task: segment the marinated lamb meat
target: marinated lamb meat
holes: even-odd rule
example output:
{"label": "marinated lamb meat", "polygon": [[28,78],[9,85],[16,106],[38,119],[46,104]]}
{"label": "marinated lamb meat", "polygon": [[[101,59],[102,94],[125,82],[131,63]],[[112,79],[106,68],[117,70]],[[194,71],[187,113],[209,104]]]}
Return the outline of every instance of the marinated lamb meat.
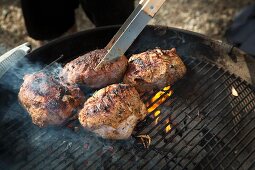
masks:
{"label": "marinated lamb meat", "polygon": [[28,75],[24,76],[24,81],[21,87],[18,95],[20,102],[30,115],[33,123],[41,127],[48,125],[57,125],[62,123],[70,116],[71,116],[73,111],[78,107],[84,103],[84,96],[78,87],[74,86],[66,85],[63,84],[53,76],[47,75],[42,72]]}
{"label": "marinated lamb meat", "polygon": [[139,95],[135,88],[129,85],[125,84],[114,84],[106,87],[94,93],[94,95],[88,99],[85,103],[83,109],[79,113],[79,120],[82,126],[104,138],[111,139],[126,139],[130,137],[132,132],[138,121],[144,119],[147,113],[146,108],[144,104],[140,99]]}
{"label": "marinated lamb meat", "polygon": [[151,50],[138,54],[133,55],[129,60],[127,72],[125,74],[124,79],[124,83],[133,85],[139,93],[142,93],[154,90],[155,89],[161,89],[166,86],[171,85],[184,76],[186,72],[186,68],[180,57],[176,53],[175,47],[170,50],[162,50],[158,48],[157,49]]}
{"label": "marinated lamb meat", "polygon": [[97,89],[100,88],[104,87],[108,85],[121,82],[125,73],[127,67],[127,63],[128,61],[126,57],[122,56],[116,60],[105,64],[101,67],[96,69],[95,68],[97,65],[106,54],[108,50],[102,49],[98,49],[100,50],[95,50],[85,54],[85,55],[79,57],[66,64],[63,70],[61,75],[66,82],[73,84],[75,83],[84,85],[88,87]]}

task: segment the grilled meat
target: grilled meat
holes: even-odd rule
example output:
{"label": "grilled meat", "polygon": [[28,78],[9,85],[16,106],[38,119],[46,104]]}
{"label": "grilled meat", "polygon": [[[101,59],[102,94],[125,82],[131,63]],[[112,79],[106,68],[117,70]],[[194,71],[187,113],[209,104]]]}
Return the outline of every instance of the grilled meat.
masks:
{"label": "grilled meat", "polygon": [[83,127],[89,130],[94,132],[100,136],[104,138],[113,139],[125,139],[129,138],[132,132],[138,121],[143,119],[146,115],[147,112],[144,103],[140,99],[139,95],[135,88],[129,85],[125,84],[114,84],[106,87],[98,91],[91,97],[86,101],[83,108],[79,114],[79,120]]}
{"label": "grilled meat", "polygon": [[184,64],[180,58],[176,53],[176,49],[172,48],[171,50],[165,50],[157,49],[151,50],[138,54],[133,55],[129,60],[129,65],[124,77],[124,83],[134,85],[138,92],[141,93],[147,92],[156,89],[161,89],[167,85],[171,85],[184,76],[186,72],[186,68]]}
{"label": "grilled meat", "polygon": [[80,90],[80,89],[74,86],[67,85],[61,84],[54,76],[49,76],[42,72],[37,73],[24,76],[24,81],[20,89],[18,96],[21,103],[31,116],[33,123],[41,127],[46,125],[53,124],[60,124],[66,120],[78,106],[84,103],[84,96]]}
{"label": "grilled meat", "polygon": [[64,80],[65,81],[72,84],[76,83],[85,85],[85,86],[98,89],[106,86],[112,84],[121,82],[122,80],[127,67],[127,63],[128,61],[125,56],[120,57],[120,58],[115,61],[105,64],[101,67],[96,70],[95,69],[96,66],[106,54],[108,50],[102,49],[98,50],[95,50],[85,54],[66,64],[61,74]]}

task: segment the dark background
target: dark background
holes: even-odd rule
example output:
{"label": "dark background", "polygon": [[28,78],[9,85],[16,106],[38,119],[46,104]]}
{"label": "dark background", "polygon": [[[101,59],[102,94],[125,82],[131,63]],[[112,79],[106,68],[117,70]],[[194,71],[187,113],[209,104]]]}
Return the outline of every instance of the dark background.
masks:
{"label": "dark background", "polygon": [[[226,30],[231,23],[234,16],[244,7],[255,1],[253,0],[223,0],[225,1],[219,0],[167,0],[163,7],[162,7],[157,15],[149,24],[156,24],[169,26],[181,28],[193,31],[204,34],[210,37],[217,39],[225,40],[224,35]],[[12,48],[27,41],[31,43],[34,48],[39,47],[38,43],[27,36],[21,11],[20,4],[19,0],[0,0],[0,54],[7,50]],[[86,17],[81,8],[78,8],[76,17],[77,19],[78,30],[85,30],[94,27],[92,23]],[[138,3],[138,0],[135,1]]]}

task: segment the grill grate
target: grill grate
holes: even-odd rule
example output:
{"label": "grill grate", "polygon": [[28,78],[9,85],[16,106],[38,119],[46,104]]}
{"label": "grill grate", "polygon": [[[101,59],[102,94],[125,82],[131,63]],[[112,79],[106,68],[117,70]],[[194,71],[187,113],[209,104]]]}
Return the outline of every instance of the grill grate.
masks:
{"label": "grill grate", "polygon": [[[173,94],[159,106],[149,114],[143,122],[138,123],[137,127],[131,139],[126,141],[110,141],[95,137],[93,134],[82,130],[77,120],[71,120],[61,127],[50,127],[41,129],[32,124],[28,115],[23,112],[17,101],[10,106],[3,119],[0,123],[0,155],[2,162],[0,166],[6,166],[16,169],[43,169],[46,167],[52,169],[86,169],[103,167],[106,169],[162,169],[252,169],[255,164],[255,93],[253,87],[234,75],[215,65],[207,62],[192,58],[186,58],[185,63],[188,68],[188,75],[182,80],[178,82],[170,89],[163,92],[166,93],[173,89]],[[145,149],[136,136],[139,135],[150,135],[152,142],[148,149]],[[149,95],[143,95],[143,100],[147,104],[156,93],[152,93]],[[231,90],[233,86],[239,93],[238,97],[233,96]],[[160,98],[149,104],[148,109],[164,97],[163,94]],[[170,131],[166,132],[165,129],[170,125],[171,127]],[[161,113],[154,116],[159,109]]]}

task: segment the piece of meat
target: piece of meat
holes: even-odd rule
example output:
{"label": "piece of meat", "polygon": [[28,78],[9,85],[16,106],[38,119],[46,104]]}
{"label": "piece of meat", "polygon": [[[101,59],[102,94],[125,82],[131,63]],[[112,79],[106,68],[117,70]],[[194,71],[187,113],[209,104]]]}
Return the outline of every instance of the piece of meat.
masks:
{"label": "piece of meat", "polygon": [[146,115],[147,111],[145,105],[140,99],[139,95],[135,88],[129,85],[125,84],[114,84],[106,87],[94,93],[94,95],[88,99],[85,103],[83,109],[79,113],[79,120],[82,126],[104,138],[111,139],[126,139],[130,137],[132,132],[138,121],[143,119]]}
{"label": "piece of meat", "polygon": [[116,60],[105,64],[100,68],[94,69],[97,65],[106,54],[108,50],[102,49],[98,49],[85,54],[84,55],[77,58],[66,64],[63,70],[61,75],[66,82],[73,84],[75,83],[84,85],[88,87],[98,89],[114,83],[120,83],[122,80],[126,70],[128,61],[126,57],[122,56]]}
{"label": "piece of meat", "polygon": [[78,87],[74,86],[66,85],[63,84],[57,79],[55,77],[42,72],[37,73],[24,76],[24,81],[20,89],[18,96],[20,102],[30,115],[33,123],[41,127],[48,125],[58,125],[62,123],[70,116],[71,116],[73,111],[77,108],[84,103],[84,96]]}
{"label": "piece of meat", "polygon": [[158,48],[157,49],[151,50],[138,54],[132,55],[129,60],[127,72],[125,74],[123,82],[127,84],[134,85],[138,92],[142,93],[154,90],[154,89],[159,90],[166,86],[171,85],[184,76],[186,72],[186,68],[180,57],[176,53],[175,47],[170,50],[162,50]]}

